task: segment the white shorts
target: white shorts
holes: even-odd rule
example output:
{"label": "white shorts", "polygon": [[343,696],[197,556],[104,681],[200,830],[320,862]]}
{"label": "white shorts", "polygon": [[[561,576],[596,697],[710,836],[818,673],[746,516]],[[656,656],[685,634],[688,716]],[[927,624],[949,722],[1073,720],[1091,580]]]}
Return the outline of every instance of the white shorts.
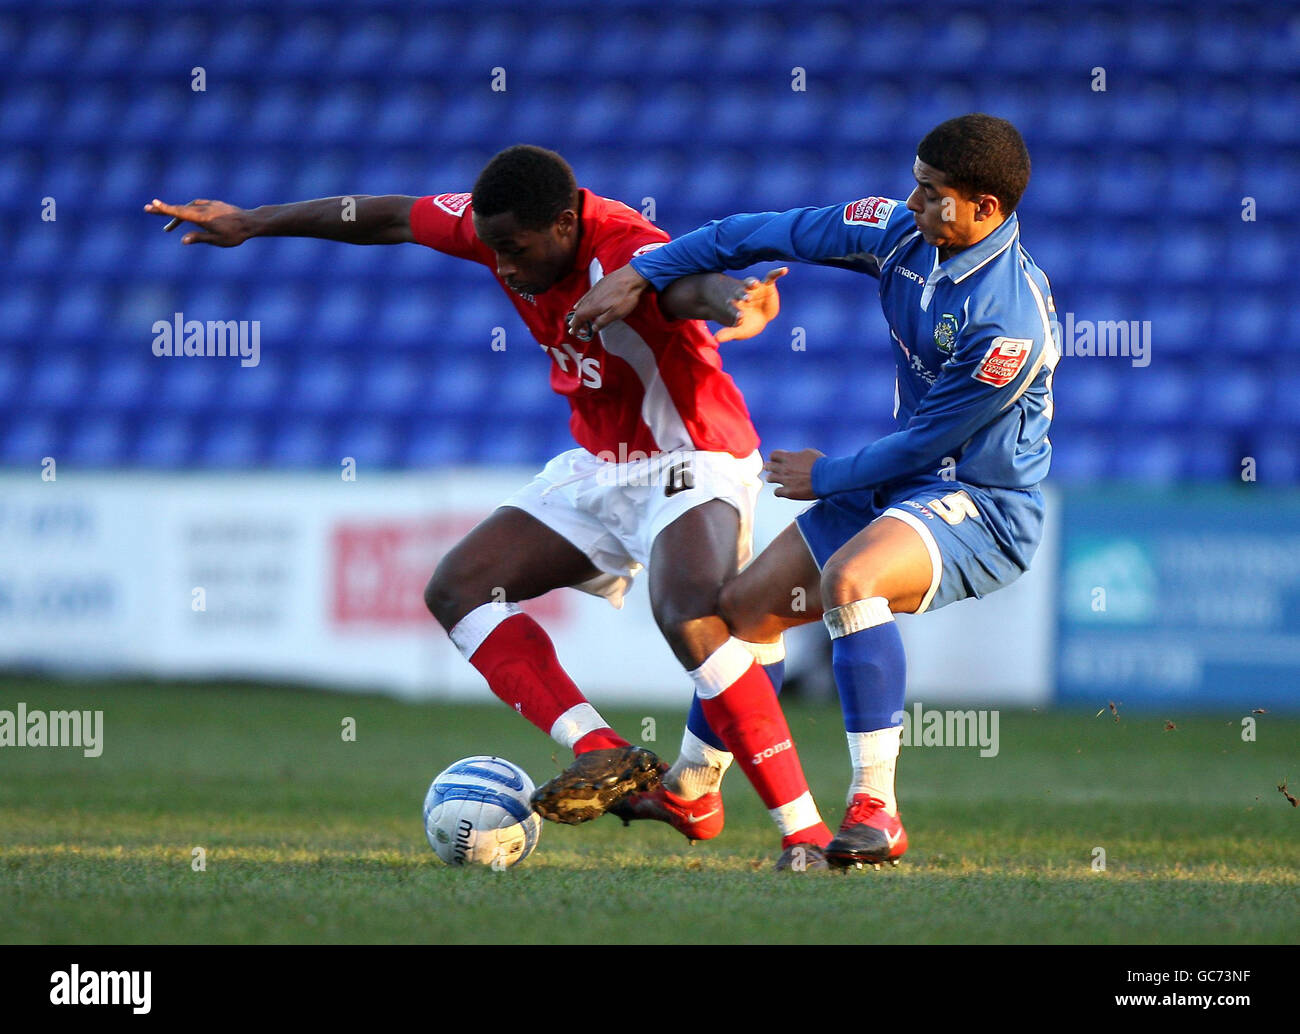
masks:
{"label": "white shorts", "polygon": [[602,460],[580,447],[555,456],[531,482],[500,504],[523,510],[578,547],[602,574],[575,587],[606,599],[618,609],[636,574],[648,565],[654,541],[662,531],[690,509],[716,498],[733,505],[740,517],[736,564],[741,567],[752,558],[753,513],[761,487],[762,459],[757,451],[741,460],[725,452],[679,451],[620,464]]}

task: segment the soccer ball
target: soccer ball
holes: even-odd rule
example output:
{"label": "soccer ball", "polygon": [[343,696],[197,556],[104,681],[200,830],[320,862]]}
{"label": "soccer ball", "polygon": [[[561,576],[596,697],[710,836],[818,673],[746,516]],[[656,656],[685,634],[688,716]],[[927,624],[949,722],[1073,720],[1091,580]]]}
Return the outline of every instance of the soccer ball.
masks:
{"label": "soccer ball", "polygon": [[428,790],[423,807],[426,835],[434,851],[443,862],[453,866],[486,865],[499,870],[518,864],[532,853],[539,839],[542,819],[532,808],[530,801],[535,786],[525,771],[501,757],[478,755],[457,761],[437,776]]}

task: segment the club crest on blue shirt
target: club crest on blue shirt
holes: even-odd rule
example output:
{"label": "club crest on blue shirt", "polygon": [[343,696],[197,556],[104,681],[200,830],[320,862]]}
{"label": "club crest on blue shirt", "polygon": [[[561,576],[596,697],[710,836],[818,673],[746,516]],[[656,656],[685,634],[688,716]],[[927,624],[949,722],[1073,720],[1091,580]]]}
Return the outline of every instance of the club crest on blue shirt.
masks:
{"label": "club crest on blue shirt", "polygon": [[951,355],[953,350],[958,328],[957,319],[953,314],[944,313],[935,325],[934,336],[934,342],[936,347],[940,352]]}

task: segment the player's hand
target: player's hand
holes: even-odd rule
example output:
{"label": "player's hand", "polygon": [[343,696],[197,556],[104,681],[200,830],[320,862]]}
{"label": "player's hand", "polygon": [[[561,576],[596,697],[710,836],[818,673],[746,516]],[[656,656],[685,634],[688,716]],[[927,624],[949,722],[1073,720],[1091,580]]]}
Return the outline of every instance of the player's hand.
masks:
{"label": "player's hand", "polygon": [[583,296],[567,317],[568,330],[581,340],[586,341],[612,323],[625,319],[635,308],[649,282],[631,266],[626,265],[601,279]]}
{"label": "player's hand", "polygon": [[163,230],[169,233],[183,222],[194,223],[200,229],[186,232],[180,241],[185,245],[203,243],[223,247],[237,246],[253,235],[251,221],[247,211],[220,201],[197,198],[186,205],[172,205],[155,199],[144,206],[144,212],[172,217]]}
{"label": "player's hand", "polygon": [[789,272],[788,267],[780,267],[769,272],[761,281],[754,277],[747,278],[744,282],[745,292],[744,296],[734,301],[733,306],[739,318],[732,326],[721,328],[714,337],[720,342],[752,338],[760,333],[779,312],[779,295],[774,282]]}
{"label": "player's hand", "polygon": [[811,500],[817,498],[812,488],[811,473],[814,462],[825,455],[816,449],[805,449],[795,453],[774,449],[764,467],[768,482],[779,485],[774,493],[779,497],[802,500]]}

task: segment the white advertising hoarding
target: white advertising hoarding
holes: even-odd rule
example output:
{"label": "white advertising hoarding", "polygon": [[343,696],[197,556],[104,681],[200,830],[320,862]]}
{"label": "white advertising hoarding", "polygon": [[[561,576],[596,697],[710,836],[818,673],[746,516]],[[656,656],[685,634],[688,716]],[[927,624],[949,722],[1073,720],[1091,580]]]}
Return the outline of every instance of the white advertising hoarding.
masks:
{"label": "white advertising hoarding", "polygon": [[[346,481],[339,474],[267,473],[225,475],[59,472],[55,481],[43,481],[39,474],[0,473],[0,666],[63,672],[96,672],[171,677],[242,677],[391,692],[406,696],[480,697],[487,692],[480,676],[464,661],[423,606],[423,587],[441,555],[534,471],[495,469],[369,475]],[[908,646],[910,697],[1042,704],[1049,697],[1054,535],[1029,575],[1003,594],[900,623]],[[561,663],[598,701],[688,701],[691,686],[652,622],[646,588],[637,586],[621,611],[578,591],[560,590],[524,605],[552,635]],[[805,505],[776,499],[768,489],[760,503],[757,538],[763,545]],[[792,652],[818,642],[813,630],[792,644]]]}

